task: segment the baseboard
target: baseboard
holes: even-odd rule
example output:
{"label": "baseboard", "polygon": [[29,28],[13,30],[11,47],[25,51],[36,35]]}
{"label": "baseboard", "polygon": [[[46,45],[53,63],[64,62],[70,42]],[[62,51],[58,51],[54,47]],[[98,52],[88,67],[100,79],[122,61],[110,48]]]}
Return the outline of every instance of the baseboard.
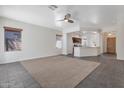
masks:
{"label": "baseboard", "polygon": [[35,57],[29,57],[21,59],[18,59],[14,61],[6,60],[1,60],[0,63],[1,64],[13,63],[18,62],[30,60],[42,58],[45,58],[55,56],[62,55],[60,54],[54,54],[52,55],[43,56]]}

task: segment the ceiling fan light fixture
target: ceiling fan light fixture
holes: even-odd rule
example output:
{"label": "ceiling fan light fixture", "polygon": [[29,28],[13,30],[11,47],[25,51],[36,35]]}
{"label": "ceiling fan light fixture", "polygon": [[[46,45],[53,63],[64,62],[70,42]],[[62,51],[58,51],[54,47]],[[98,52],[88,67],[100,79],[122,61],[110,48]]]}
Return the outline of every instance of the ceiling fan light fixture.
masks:
{"label": "ceiling fan light fixture", "polygon": [[63,21],[68,22],[68,20],[66,19]]}

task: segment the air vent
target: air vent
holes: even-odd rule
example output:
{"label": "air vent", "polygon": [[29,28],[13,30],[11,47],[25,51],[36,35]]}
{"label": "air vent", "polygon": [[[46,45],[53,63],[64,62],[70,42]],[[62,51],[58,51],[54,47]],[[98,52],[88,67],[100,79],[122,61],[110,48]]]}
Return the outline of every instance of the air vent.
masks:
{"label": "air vent", "polygon": [[49,8],[54,11],[54,10],[58,8],[58,6],[54,5],[50,5]]}

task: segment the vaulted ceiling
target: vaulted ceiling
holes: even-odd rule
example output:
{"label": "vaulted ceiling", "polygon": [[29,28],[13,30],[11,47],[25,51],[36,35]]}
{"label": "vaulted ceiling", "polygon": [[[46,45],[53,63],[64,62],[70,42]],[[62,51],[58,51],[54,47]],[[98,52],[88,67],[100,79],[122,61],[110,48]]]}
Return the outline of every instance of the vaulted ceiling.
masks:
{"label": "vaulted ceiling", "polygon": [[[117,23],[117,19],[119,12],[120,8],[123,8],[123,6],[119,6],[109,5],[108,6],[102,5],[67,5],[59,6],[61,5],[56,6],[59,7],[55,10],[54,11],[49,8],[48,9],[48,5],[27,5],[23,6],[19,5],[13,6],[15,5],[3,5],[5,6],[0,6],[0,16],[1,16],[17,20],[33,24],[47,27],[60,30],[65,27],[68,26],[72,26],[79,23],[80,27],[95,27],[99,28],[116,25]],[[63,22],[58,21],[56,20],[63,19],[66,13],[70,13],[72,16],[72,20],[73,18],[75,23],[72,23],[74,24]]]}

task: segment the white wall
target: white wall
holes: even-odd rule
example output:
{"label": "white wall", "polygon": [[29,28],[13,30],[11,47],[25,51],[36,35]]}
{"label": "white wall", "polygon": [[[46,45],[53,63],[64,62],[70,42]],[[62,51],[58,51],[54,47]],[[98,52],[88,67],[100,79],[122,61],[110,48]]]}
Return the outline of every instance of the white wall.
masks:
{"label": "white wall", "polygon": [[73,52],[73,44],[72,35],[74,34],[70,33],[67,33],[67,52],[68,54],[72,54]]}
{"label": "white wall", "polygon": [[80,25],[77,23],[67,23],[70,25],[65,24],[68,25],[63,27],[63,31],[64,33],[68,33],[78,31],[80,31]]}
{"label": "white wall", "polygon": [[63,40],[62,49],[62,54],[67,55],[68,54],[67,51],[67,33],[63,33],[62,42]]}
{"label": "white wall", "polygon": [[73,50],[73,44],[72,37],[72,33],[63,33],[63,53],[64,55],[71,54],[72,54]]}
{"label": "white wall", "polygon": [[63,25],[63,50],[62,48],[63,52],[61,52],[65,55],[70,54],[72,53],[73,45],[72,40],[71,42],[72,37],[71,39],[72,35],[69,33],[73,32],[80,31],[80,26],[78,22],[73,22],[75,23],[66,23],[64,27]]}
{"label": "white wall", "polygon": [[120,28],[120,32],[119,30],[117,34],[117,40],[116,38],[117,43],[116,47],[118,48],[116,48],[117,54],[117,59],[124,60],[124,28]]}
{"label": "white wall", "polygon": [[[21,22],[5,18],[1,17],[0,18],[0,63],[6,63],[13,62],[17,61],[30,59],[34,58],[38,58],[43,57],[56,55],[61,54],[61,50],[56,48],[56,34],[60,34],[63,32],[59,31],[58,31],[51,29],[39,26],[34,25]],[[4,50],[4,31],[3,26],[7,26],[12,27],[19,28],[23,29],[22,34],[22,51],[6,52]]]}
{"label": "white wall", "polygon": [[124,17],[124,13],[122,11],[122,15],[121,13],[120,16],[118,18],[118,25],[117,23],[118,27],[117,36],[116,43],[117,41],[116,45],[117,49],[116,47],[117,55],[117,59],[124,60],[124,19],[123,21]]}

